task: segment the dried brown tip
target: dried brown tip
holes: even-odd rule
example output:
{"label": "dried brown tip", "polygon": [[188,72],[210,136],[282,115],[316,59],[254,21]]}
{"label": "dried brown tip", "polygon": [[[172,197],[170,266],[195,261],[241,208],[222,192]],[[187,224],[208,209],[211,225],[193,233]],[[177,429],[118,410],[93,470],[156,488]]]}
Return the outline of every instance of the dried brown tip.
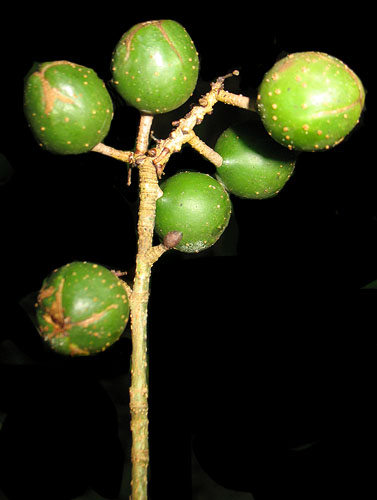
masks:
{"label": "dried brown tip", "polygon": [[170,232],[166,234],[163,240],[163,244],[166,248],[170,249],[174,247],[181,241],[183,234],[182,232],[178,231],[170,231]]}

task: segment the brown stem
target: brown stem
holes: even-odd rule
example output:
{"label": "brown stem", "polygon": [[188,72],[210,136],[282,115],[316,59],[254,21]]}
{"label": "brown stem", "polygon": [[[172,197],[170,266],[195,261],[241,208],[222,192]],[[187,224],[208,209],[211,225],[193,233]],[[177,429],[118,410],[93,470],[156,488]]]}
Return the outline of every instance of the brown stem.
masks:
{"label": "brown stem", "polygon": [[132,163],[134,159],[134,153],[130,151],[124,151],[113,148],[102,143],[98,143],[92,150],[94,152],[98,152],[105,155],[128,163]]}
{"label": "brown stem", "polygon": [[190,145],[204,157],[212,163],[217,167],[221,167],[223,160],[221,156],[203,141],[192,131],[191,133],[192,137],[189,141],[187,141]]}
{"label": "brown stem", "polygon": [[149,257],[152,246],[154,227],[156,201],[159,195],[158,182],[155,167],[150,158],[146,158],[139,166],[139,179],[140,201],[138,219],[138,250],[136,258],[136,267],[131,302],[131,324],[132,346],[130,401],[132,444],[131,454],[132,466],[131,496],[132,500],[147,500],[147,483],[149,459],[148,426],[148,388],[147,365],[147,316],[151,270],[153,264]]}
{"label": "brown stem", "polygon": [[153,120],[153,115],[141,113],[140,116],[139,128],[136,143],[136,147],[135,154],[145,154],[148,149],[151,127]]}
{"label": "brown stem", "polygon": [[244,109],[251,111],[256,111],[255,102],[249,97],[229,92],[222,89],[219,92],[217,97],[218,101]]}

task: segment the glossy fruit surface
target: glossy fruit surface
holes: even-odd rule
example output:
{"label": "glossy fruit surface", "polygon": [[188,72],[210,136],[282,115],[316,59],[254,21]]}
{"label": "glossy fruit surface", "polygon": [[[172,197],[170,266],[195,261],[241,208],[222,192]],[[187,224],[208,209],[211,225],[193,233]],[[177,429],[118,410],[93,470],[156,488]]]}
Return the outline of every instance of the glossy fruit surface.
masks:
{"label": "glossy fruit surface", "polygon": [[365,92],[362,83],[356,74],[340,60],[327,54],[319,52],[297,52],[289,55],[278,61],[265,75],[258,91],[257,108],[266,129],[277,142],[291,149],[306,151],[326,150],[340,143],[354,128],[358,122],[364,106]]}
{"label": "glossy fruit surface", "polygon": [[94,263],[74,261],[59,268],[52,272],[44,281],[38,296],[38,301],[36,305],[36,315],[40,334],[57,353],[72,355],[90,355],[104,350],[119,339],[126,326],[129,316],[129,303],[127,294],[123,286],[123,282],[110,271],[104,267]]}
{"label": "glossy fruit surface", "polygon": [[261,199],[273,197],[281,190],[293,173],[297,154],[278,144],[270,138],[260,121],[253,119],[247,122],[235,125],[230,127],[221,134],[216,142],[215,149],[223,158],[223,164],[217,168],[216,176],[222,183],[227,190],[238,197],[252,199]]}
{"label": "glossy fruit surface", "polygon": [[163,196],[157,200],[156,209],[156,222],[155,226],[156,232],[161,239],[171,231],[182,231],[182,238],[175,248],[183,252],[192,253],[207,249],[217,241],[227,226],[231,215],[231,203],[227,193],[218,181],[209,175],[198,172],[187,171],[177,173],[165,181],[160,186],[163,192]]}
{"label": "glossy fruit surface", "polygon": [[89,151],[96,145],[103,140],[109,130],[113,114],[113,106],[111,98],[103,82],[92,69],[66,61],[43,62],[31,70],[25,79],[24,92],[24,112],[29,125],[36,139],[42,148],[57,154],[79,154]]}
{"label": "glossy fruit surface", "polygon": [[112,61],[113,82],[117,90],[127,103],[145,113],[156,114],[168,112],[182,105],[192,94],[197,82],[199,67],[198,56],[193,42],[183,26],[173,20],[157,20],[137,24],[124,34],[115,48]]}

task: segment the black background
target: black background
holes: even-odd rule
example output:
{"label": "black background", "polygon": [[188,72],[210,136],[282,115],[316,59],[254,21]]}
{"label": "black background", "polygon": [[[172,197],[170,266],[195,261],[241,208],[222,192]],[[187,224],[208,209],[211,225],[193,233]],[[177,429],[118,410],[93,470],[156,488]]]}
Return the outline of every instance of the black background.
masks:
{"label": "black background", "polygon": [[[123,457],[118,440],[114,408],[98,381],[127,373],[131,342],[125,337],[109,352],[90,360],[63,360],[46,351],[19,301],[40,287],[43,279],[53,269],[73,260],[88,260],[116,269],[132,269],[136,250],[137,172],[127,189],[125,164],[91,153],[74,157],[59,157],[40,150],[24,121],[22,105],[23,78],[35,61],[66,59],[95,69],[99,76],[109,83],[111,52],[124,31],[139,21],[168,17],[182,23],[193,39],[202,63],[196,99],[216,77],[238,68],[241,76],[228,84],[246,94],[257,87],[264,73],[285,53],[316,49],[340,58],[357,73],[367,90],[366,107],[360,124],[347,140],[329,152],[301,155],[293,177],[278,197],[260,202],[233,199],[232,232],[209,252],[189,258],[172,252],[164,256],[154,267],[149,319],[151,450],[151,498],[190,498],[190,436],[194,435],[194,448],[203,468],[225,487],[252,492],[257,500],[287,494],[289,498],[337,498],[373,496],[374,457],[376,444],[373,402],[375,391],[375,337],[372,326],[374,293],[359,293],[360,287],[377,278],[376,259],[377,242],[376,163],[374,154],[375,110],[372,32],[368,22],[351,13],[326,13],[279,11],[272,7],[210,6],[128,8],[110,5],[98,7],[59,6],[54,12],[42,7],[9,14],[9,31],[2,33],[1,151],[15,168],[13,178],[0,189],[1,217],[1,285],[3,312],[0,339],[13,343],[29,359],[28,365],[16,366],[2,354],[0,409],[14,418],[1,431],[2,486],[10,498],[25,498],[23,477],[33,478],[26,491],[38,498],[72,498],[90,483],[106,498],[117,498]],[[115,96],[115,116],[106,144],[123,149],[133,148],[138,115]],[[213,173],[211,165],[187,148],[170,160],[165,174],[187,168]],[[238,116],[234,110],[218,104],[213,115],[204,121],[203,132],[212,145],[224,124]],[[156,120],[154,133],[163,139],[168,133],[170,122],[188,109],[184,108]],[[320,442],[311,451],[295,454],[288,449],[312,441]],[[47,456],[35,466],[33,450],[41,446]],[[33,418],[21,418],[33,406]]]}

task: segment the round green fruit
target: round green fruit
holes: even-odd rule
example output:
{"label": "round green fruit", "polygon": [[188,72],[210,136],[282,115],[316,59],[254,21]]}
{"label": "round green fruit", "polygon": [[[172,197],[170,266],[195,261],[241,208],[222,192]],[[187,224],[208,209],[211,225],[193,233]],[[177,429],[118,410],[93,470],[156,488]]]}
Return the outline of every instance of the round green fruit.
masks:
{"label": "round green fruit", "polygon": [[202,251],[210,247],[218,240],[228,224],[231,213],[231,204],[229,196],[219,182],[209,175],[198,172],[187,171],[177,173],[165,181],[160,185],[164,195],[157,200],[155,231],[162,240],[170,231],[178,231],[182,233],[182,238],[174,248],[183,252],[190,253]]}
{"label": "round green fruit", "polygon": [[118,92],[128,104],[145,113],[154,114],[165,113],[177,108],[188,100],[196,86],[199,69],[198,55],[193,42],[184,28],[177,22],[170,20],[156,20],[137,24],[123,35],[114,50],[112,62],[112,69],[113,81]]}
{"label": "round green fruit", "polygon": [[217,170],[216,176],[228,191],[241,198],[254,199],[263,199],[275,196],[284,186],[294,171],[297,154],[278,144],[270,138],[260,121],[250,120],[250,121],[232,126],[223,132],[219,137],[214,148],[223,158],[223,163]]}
{"label": "round green fruit", "polygon": [[92,69],[66,61],[43,62],[31,70],[25,79],[24,92],[24,112],[29,125],[36,139],[42,148],[57,154],[79,154],[89,151],[104,139],[109,130],[113,114],[113,106],[111,98],[103,82]]}
{"label": "round green fruit", "polygon": [[319,52],[300,52],[291,54],[278,61],[265,75],[259,89],[257,100],[257,108],[264,125],[267,130],[276,141],[289,148],[304,151],[316,151],[328,149],[340,143],[354,128],[358,122],[364,106],[365,96],[363,85],[355,73],[340,60],[327,54]]}
{"label": "round green fruit", "polygon": [[74,261],[55,270],[44,280],[43,285],[39,293],[36,308],[36,315],[40,334],[53,350],[61,354],[72,355],[88,355],[103,351],[119,339],[127,324],[129,316],[129,305],[128,296],[121,280],[113,273],[104,267],[94,263]]}

